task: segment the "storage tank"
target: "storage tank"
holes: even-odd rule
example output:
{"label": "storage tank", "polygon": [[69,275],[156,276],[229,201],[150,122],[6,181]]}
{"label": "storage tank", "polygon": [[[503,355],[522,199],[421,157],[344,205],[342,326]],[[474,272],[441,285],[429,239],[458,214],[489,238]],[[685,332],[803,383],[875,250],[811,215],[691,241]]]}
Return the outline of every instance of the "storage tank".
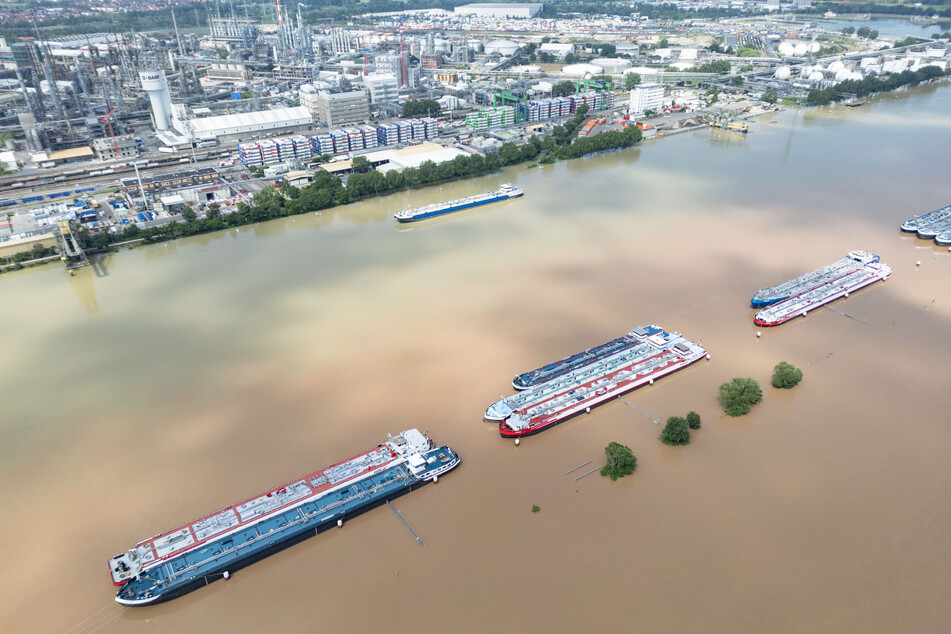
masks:
{"label": "storage tank", "polygon": [[171,103],[169,91],[163,69],[140,71],[139,76],[142,88],[148,93],[153,114],[155,129],[159,131],[168,129],[170,125],[170,119]]}
{"label": "storage tank", "polygon": [[592,76],[602,74],[603,72],[603,68],[599,66],[591,64],[574,64],[563,67],[561,71],[563,75],[582,78],[588,75]]}
{"label": "storage tank", "polygon": [[485,53],[497,53],[504,56],[511,56],[517,51],[519,47],[515,41],[501,40],[494,40],[485,44]]}
{"label": "storage tank", "polygon": [[791,73],[790,68],[785,66],[781,66],[775,71],[774,76],[777,79],[781,80],[785,80],[789,79]]}
{"label": "storage tank", "polygon": [[614,75],[622,73],[632,66],[629,60],[618,58],[599,58],[591,61],[591,64],[601,67],[605,73]]}

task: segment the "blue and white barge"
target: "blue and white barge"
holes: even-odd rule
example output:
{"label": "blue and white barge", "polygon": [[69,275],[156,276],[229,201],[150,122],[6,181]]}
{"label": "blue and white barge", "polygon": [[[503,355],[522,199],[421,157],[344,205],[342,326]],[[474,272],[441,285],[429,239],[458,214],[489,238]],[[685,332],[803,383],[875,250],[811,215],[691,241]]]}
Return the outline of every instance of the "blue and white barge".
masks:
{"label": "blue and white barge", "polygon": [[469,208],[521,196],[525,193],[521,188],[505,183],[498,190],[468,197],[397,212],[394,216],[400,223],[412,222]]}
{"label": "blue and white barge", "polygon": [[317,471],[138,543],[126,552],[111,558],[108,563],[113,583],[121,586],[115,600],[125,606],[141,606],[171,599],[221,578],[226,578],[234,571],[333,526],[342,526],[344,521],[430,482],[460,464],[459,456],[448,446],[436,447],[430,438],[413,428],[349,459]]}
{"label": "blue and white barge", "polygon": [[843,258],[825,266],[778,285],[761,289],[755,293],[751,300],[751,308],[764,308],[834,282],[868,266],[879,261],[879,255],[865,250],[852,250]]}
{"label": "blue and white barge", "polygon": [[514,379],[512,385],[517,390],[524,390],[554,379],[580,368],[591,364],[634,347],[648,337],[664,331],[657,325],[648,325],[633,329],[626,335],[564,358],[560,360],[518,375]]}

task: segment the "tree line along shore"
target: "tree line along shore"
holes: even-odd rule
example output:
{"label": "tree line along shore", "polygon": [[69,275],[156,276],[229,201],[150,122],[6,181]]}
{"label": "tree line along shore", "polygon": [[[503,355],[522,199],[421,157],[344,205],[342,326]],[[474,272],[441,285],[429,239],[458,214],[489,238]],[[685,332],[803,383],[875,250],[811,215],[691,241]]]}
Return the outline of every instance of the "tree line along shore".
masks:
{"label": "tree line along shore", "polygon": [[[284,183],[280,188],[266,187],[254,195],[251,204],[239,203],[235,212],[222,215],[219,205],[213,203],[207,206],[201,219],[193,209],[186,207],[181,214],[181,219],[162,226],[141,228],[133,223],[117,234],[105,232],[91,233],[81,227],[78,233],[85,249],[94,252],[108,250],[121,243],[140,241],[148,243],[164,241],[237,227],[273,219],[321,211],[367,198],[495,172],[505,167],[536,160],[543,165],[599,152],[630,147],[642,139],[642,132],[633,125],[622,131],[608,131],[592,137],[576,137],[584,122],[588,107],[582,104],[573,117],[562,125],[555,126],[552,135],[543,139],[533,136],[521,146],[511,143],[504,143],[496,154],[460,156],[438,165],[428,160],[417,168],[407,168],[400,172],[393,170],[384,174],[372,169],[366,159],[356,158],[354,162],[355,173],[349,175],[346,186],[340,178],[325,171],[318,170],[312,183],[302,189]],[[22,268],[31,261],[51,254],[28,251],[5,258],[9,262],[0,266],[15,269]]]}

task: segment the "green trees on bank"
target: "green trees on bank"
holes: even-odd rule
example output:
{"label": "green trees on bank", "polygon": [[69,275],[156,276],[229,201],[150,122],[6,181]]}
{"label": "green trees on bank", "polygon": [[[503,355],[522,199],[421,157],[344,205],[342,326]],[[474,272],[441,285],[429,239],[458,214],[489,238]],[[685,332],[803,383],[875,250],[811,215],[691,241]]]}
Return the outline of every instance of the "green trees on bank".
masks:
{"label": "green trees on bank", "polygon": [[849,80],[843,81],[829,88],[809,90],[806,101],[807,105],[816,106],[823,105],[842,99],[845,94],[861,97],[874,93],[891,91],[906,85],[913,85],[939,77],[951,75],[951,69],[943,70],[936,66],[926,66],[916,71],[907,70],[900,73],[893,73],[883,77],[871,76],[858,80]]}
{"label": "green trees on bank", "polygon": [[735,377],[732,381],[719,385],[719,397],[725,408],[727,415],[736,417],[747,414],[751,410],[751,406],[762,401],[762,390],[756,380],[749,378]]}
{"label": "green trees on bank", "polygon": [[[79,236],[87,248],[102,249],[114,243],[140,239],[149,242],[170,240],[273,219],[317,211],[345,204],[361,198],[497,171],[503,167],[533,160],[542,155],[539,163],[550,163],[558,159],[571,159],[595,152],[628,147],[641,140],[641,131],[632,126],[622,132],[611,131],[588,138],[575,138],[588,112],[588,106],[580,105],[574,117],[554,128],[553,135],[543,139],[533,136],[524,144],[504,143],[496,154],[458,156],[451,161],[438,164],[428,161],[415,168],[407,168],[400,172],[392,170],[384,174],[372,169],[364,157],[356,157],[352,163],[356,172],[349,175],[346,187],[339,177],[322,170],[317,171],[311,184],[301,189],[285,184],[278,190],[273,187],[265,187],[253,197],[251,204],[239,203],[235,212],[223,216],[217,203],[207,206],[204,219],[191,209],[182,214],[182,220],[161,226],[142,229],[132,223],[117,235],[103,231],[93,234],[81,229]],[[21,261],[31,259],[33,254],[26,252]],[[263,175],[264,167],[257,171]]]}
{"label": "green trees on bank", "polygon": [[620,477],[633,473],[636,468],[636,458],[630,448],[616,442],[612,442],[604,449],[607,456],[607,464],[600,470],[601,476],[610,477],[612,481],[616,481]]}

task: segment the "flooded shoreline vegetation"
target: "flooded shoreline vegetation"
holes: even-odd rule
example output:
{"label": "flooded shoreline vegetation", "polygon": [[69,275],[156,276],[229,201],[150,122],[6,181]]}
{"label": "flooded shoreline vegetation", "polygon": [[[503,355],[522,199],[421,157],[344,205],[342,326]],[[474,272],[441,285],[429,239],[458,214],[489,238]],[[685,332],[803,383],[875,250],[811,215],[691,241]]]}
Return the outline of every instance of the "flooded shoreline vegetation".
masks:
{"label": "flooded shoreline vegetation", "polygon": [[11,266],[11,270],[18,270],[30,266],[23,263],[44,258],[48,258],[57,254],[55,247],[45,247],[41,245],[34,245],[30,250],[18,252],[10,256],[0,256],[0,272],[4,271],[6,267]]}
{"label": "flooded shoreline vegetation", "polygon": [[785,361],[782,361],[774,367],[774,371],[771,382],[773,386],[777,388],[788,389],[793,387],[801,381],[803,376],[802,371]]}
{"label": "flooded shoreline vegetation", "polygon": [[719,397],[725,408],[725,412],[730,416],[735,417],[749,413],[752,405],[759,403],[762,399],[762,390],[757,381],[751,378],[734,377],[730,382],[721,384],[719,388]]}
{"label": "flooded shoreline vegetation", "polygon": [[[366,166],[367,171],[350,174],[346,185],[336,176],[324,171],[317,172],[312,183],[302,189],[285,184],[280,190],[267,186],[254,195],[251,205],[239,202],[236,212],[221,216],[217,208],[210,208],[201,219],[188,207],[182,214],[182,220],[143,229],[133,224],[117,234],[102,232],[92,234],[83,228],[79,230],[79,238],[87,249],[108,249],[116,243],[140,240],[149,243],[165,241],[248,225],[269,220],[319,211],[376,196],[494,172],[508,166],[530,161],[543,154],[542,163],[551,163],[558,159],[567,160],[598,152],[629,147],[642,139],[641,131],[632,126],[622,132],[611,131],[589,138],[574,138],[585,119],[588,108],[582,104],[574,117],[561,126],[555,126],[554,135],[543,140],[533,136],[520,147],[512,143],[504,143],[496,154],[460,156],[439,165],[427,160],[417,168],[407,168],[400,172],[392,170],[384,174]],[[25,252],[27,256],[13,255],[32,260],[33,253]]]}
{"label": "flooded shoreline vegetation", "polygon": [[690,429],[695,430],[700,429],[701,425],[701,419],[698,413],[694,411],[689,411],[686,417],[686,420]]}
{"label": "flooded shoreline vegetation", "polygon": [[660,437],[661,441],[665,444],[673,446],[686,445],[690,443],[689,425],[685,418],[676,416],[670,416],[667,420],[664,428]]}
{"label": "flooded shoreline vegetation", "polygon": [[821,14],[830,11],[840,14],[879,15],[901,15],[905,16],[926,15],[951,17],[951,8],[938,9],[933,6],[910,5],[900,4],[890,4],[870,2],[858,4],[851,4],[835,2],[818,2],[809,9],[800,9],[799,13],[806,14],[812,13]]}
{"label": "flooded shoreline vegetation", "polygon": [[604,449],[607,456],[607,462],[600,472],[603,477],[610,477],[613,482],[622,477],[632,474],[636,468],[637,459],[630,448],[617,442],[612,442]]}
{"label": "flooded shoreline vegetation", "polygon": [[906,70],[896,74],[891,74],[884,78],[870,76],[860,80],[845,80],[829,88],[809,90],[806,101],[807,105],[814,106],[824,105],[846,98],[847,95],[861,97],[871,94],[892,91],[904,86],[912,86],[927,81],[951,75],[951,69],[943,70],[936,66],[926,66],[917,71]]}

